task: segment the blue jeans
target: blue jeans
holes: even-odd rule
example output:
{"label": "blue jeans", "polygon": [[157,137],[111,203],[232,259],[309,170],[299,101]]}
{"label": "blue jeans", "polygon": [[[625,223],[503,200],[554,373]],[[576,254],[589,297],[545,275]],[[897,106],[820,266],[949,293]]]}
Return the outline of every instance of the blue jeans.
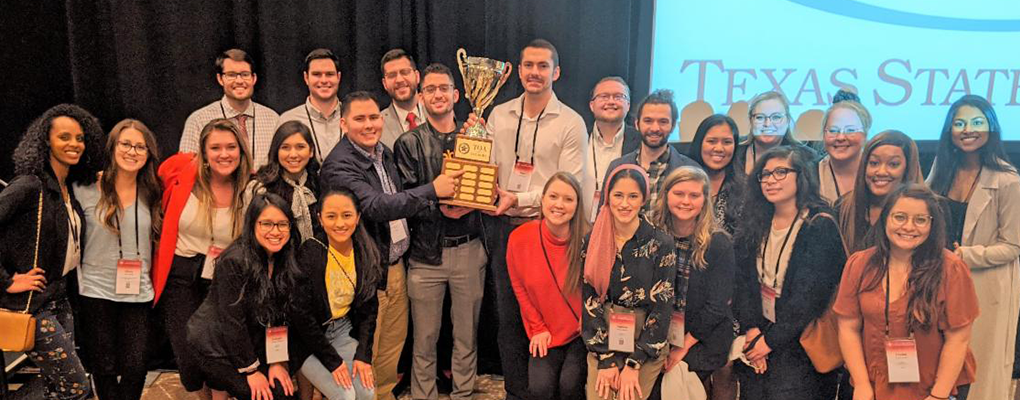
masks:
{"label": "blue jeans", "polygon": [[[333,379],[332,373],[313,354],[305,360],[299,371],[329,400],[372,400],[374,396],[374,388],[365,388],[361,383],[361,377],[353,378],[353,389],[347,389],[337,385]],[[332,321],[327,324],[325,335],[342,359],[349,373],[353,376],[353,368],[354,356],[359,342],[351,336],[352,324],[346,316]]]}

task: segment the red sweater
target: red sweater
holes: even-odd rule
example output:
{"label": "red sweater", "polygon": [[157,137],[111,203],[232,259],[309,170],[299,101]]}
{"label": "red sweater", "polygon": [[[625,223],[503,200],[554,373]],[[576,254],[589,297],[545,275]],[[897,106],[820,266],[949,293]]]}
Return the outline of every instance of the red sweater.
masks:
{"label": "red sweater", "polygon": [[[546,226],[541,226],[541,234],[549,259],[547,264],[539,239],[540,225],[545,223],[541,220],[526,223],[514,230],[510,235],[507,247],[507,264],[512,286],[519,303],[525,329],[529,339],[539,333],[550,332],[552,336],[550,347],[557,347],[567,344],[580,334],[580,316],[582,311],[580,291],[566,295],[569,305],[561,293],[567,277],[567,241],[554,238]],[[549,262],[556,280],[551,276]],[[556,281],[562,286],[557,288]]]}
{"label": "red sweater", "polygon": [[158,174],[163,184],[164,189],[162,203],[164,214],[159,244],[151,270],[151,277],[155,291],[153,306],[158,302],[165,287],[173,259],[177,241],[179,220],[196,180],[198,165],[194,162],[195,153],[178,153],[165,160],[159,167]]}

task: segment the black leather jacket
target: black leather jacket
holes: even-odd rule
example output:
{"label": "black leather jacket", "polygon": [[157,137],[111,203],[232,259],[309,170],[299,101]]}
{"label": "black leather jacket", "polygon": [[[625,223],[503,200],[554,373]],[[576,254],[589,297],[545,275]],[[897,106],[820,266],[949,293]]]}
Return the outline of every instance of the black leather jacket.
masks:
{"label": "black leather jacket", "polygon": [[[430,124],[426,122],[400,136],[394,144],[394,155],[398,170],[406,189],[430,184],[441,173],[444,149],[452,149],[456,134],[444,134],[436,132]],[[439,208],[439,203],[434,203],[427,211],[420,213],[408,220],[411,240],[408,254],[411,259],[425,264],[442,265],[442,239],[445,233],[445,219]],[[482,231],[479,214],[475,211],[461,217],[460,221],[477,226]],[[455,122],[455,126],[460,126],[460,122]]]}

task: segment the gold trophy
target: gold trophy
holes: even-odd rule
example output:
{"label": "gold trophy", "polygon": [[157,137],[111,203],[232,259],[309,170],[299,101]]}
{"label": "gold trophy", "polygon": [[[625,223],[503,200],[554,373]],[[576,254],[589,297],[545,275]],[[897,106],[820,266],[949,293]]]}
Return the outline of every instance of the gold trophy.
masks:
{"label": "gold trophy", "polygon": [[[442,173],[449,171],[466,171],[458,180],[454,198],[439,201],[440,203],[491,211],[495,211],[496,187],[498,179],[498,166],[491,163],[492,142],[483,124],[475,124],[463,134],[456,137],[454,151],[444,154]],[[479,57],[468,57],[462,47],[457,52],[458,65],[464,81],[465,95],[472,106],[473,111],[478,117],[482,116],[483,111],[491,105],[499,90],[509,78],[512,67],[510,63]]]}

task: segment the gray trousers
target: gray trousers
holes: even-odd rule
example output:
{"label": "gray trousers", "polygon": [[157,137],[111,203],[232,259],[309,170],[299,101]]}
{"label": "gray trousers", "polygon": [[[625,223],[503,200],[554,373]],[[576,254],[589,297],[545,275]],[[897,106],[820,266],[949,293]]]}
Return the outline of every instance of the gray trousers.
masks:
{"label": "gray trousers", "polygon": [[456,247],[444,248],[442,254],[443,264],[437,266],[410,261],[407,277],[407,292],[410,300],[413,323],[413,355],[411,387],[412,400],[434,400],[438,398],[436,386],[436,347],[440,331],[445,293],[448,285],[451,295],[451,316],[453,327],[453,344],[452,361],[453,389],[450,397],[454,400],[470,399],[475,386],[477,359],[476,335],[483,292],[487,257],[481,241],[477,239]]}

